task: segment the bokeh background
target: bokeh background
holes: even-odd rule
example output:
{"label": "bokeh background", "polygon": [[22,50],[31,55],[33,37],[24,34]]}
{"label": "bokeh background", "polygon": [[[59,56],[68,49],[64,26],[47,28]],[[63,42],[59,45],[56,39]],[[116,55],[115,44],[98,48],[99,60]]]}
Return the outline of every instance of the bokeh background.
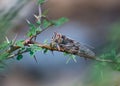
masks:
{"label": "bokeh background", "polygon": [[[120,0],[47,0],[47,2],[42,6],[42,10],[48,9],[48,14],[47,16],[51,19],[56,19],[61,17],[65,17],[69,18],[69,22],[65,23],[63,26],[57,27],[53,27],[49,29],[40,35],[39,36],[37,40],[38,40],[42,42],[46,39],[50,40],[54,32],[58,32],[63,34],[85,45],[88,45],[94,47],[93,51],[98,55],[105,53],[104,51],[108,51],[108,52],[114,48],[119,48],[120,20]],[[95,65],[98,65],[93,61],[89,60],[85,60],[84,58],[77,57],[77,63],[71,60],[67,65],[66,62],[68,58],[69,57],[65,57],[62,53],[54,52],[54,55],[50,52],[46,54],[41,53],[43,52],[38,52],[36,56],[38,61],[38,65],[28,54],[24,54],[24,58],[20,61],[15,60],[17,59],[12,59],[7,62],[8,64],[4,70],[1,70],[0,86],[120,86],[119,79],[120,81],[120,75],[119,71],[113,70],[108,67],[109,68],[103,69],[99,68],[99,70],[95,69]],[[17,33],[18,35],[17,40],[26,38],[25,36],[29,28],[26,22],[26,18],[27,19],[33,23],[35,22],[34,14],[38,14],[38,10],[37,1],[35,0],[0,0],[0,42],[4,41],[6,36],[10,39],[14,38]],[[113,47],[109,47],[108,45],[112,46]]]}

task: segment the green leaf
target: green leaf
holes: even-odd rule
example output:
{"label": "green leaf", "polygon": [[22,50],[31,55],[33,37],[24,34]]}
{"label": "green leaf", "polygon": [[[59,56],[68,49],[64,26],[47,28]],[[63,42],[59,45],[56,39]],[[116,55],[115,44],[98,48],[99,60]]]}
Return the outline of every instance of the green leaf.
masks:
{"label": "green leaf", "polygon": [[30,56],[34,57],[33,56],[35,55],[35,51],[30,51]]}
{"label": "green leaf", "polygon": [[29,37],[36,35],[36,28],[31,28],[27,34],[28,38]]}
{"label": "green leaf", "polygon": [[36,30],[36,32],[41,32],[43,30],[39,27],[37,27]]}
{"label": "green leaf", "polygon": [[6,52],[5,52],[1,54],[0,55],[0,61],[7,59],[7,57],[11,54]]}
{"label": "green leaf", "polygon": [[45,19],[43,21],[43,28],[48,28],[51,24],[51,22],[50,22]]}
{"label": "green leaf", "polygon": [[43,49],[35,44],[34,44],[30,46],[31,50],[36,52],[37,51],[41,51]]}
{"label": "green leaf", "polygon": [[20,53],[17,57],[17,60],[21,60],[23,57],[22,53],[21,55]]}
{"label": "green leaf", "polygon": [[18,40],[20,41],[16,41],[16,45],[22,48],[24,47],[23,41],[24,42],[23,40]]}
{"label": "green leaf", "polygon": [[55,20],[52,22],[56,25],[54,26],[60,26],[69,21],[68,20],[68,19],[64,17],[61,18],[57,20]]}
{"label": "green leaf", "polygon": [[39,25],[41,24],[41,21],[39,20],[35,23]]}
{"label": "green leaf", "polygon": [[38,0],[38,4],[43,4],[45,1],[46,0]]}
{"label": "green leaf", "polygon": [[43,53],[46,54],[48,51],[48,49],[44,49]]}
{"label": "green leaf", "polygon": [[[33,36],[37,34],[38,31],[39,33],[42,29],[40,27],[36,27],[35,25],[31,23],[27,20],[27,22],[29,26],[30,29],[29,30],[27,34],[28,38],[29,37]],[[37,24],[41,24],[40,20],[39,22],[38,20]]]}
{"label": "green leaf", "polygon": [[30,52],[30,56],[32,56],[33,57],[37,51],[39,51],[44,50],[42,48],[34,44],[30,46],[31,47],[26,49]]}
{"label": "green leaf", "polygon": [[68,56],[69,54],[65,52],[63,52],[64,57],[65,56]]}
{"label": "green leaf", "polygon": [[0,51],[2,51],[10,47],[11,44],[6,42],[6,41],[0,44]]}

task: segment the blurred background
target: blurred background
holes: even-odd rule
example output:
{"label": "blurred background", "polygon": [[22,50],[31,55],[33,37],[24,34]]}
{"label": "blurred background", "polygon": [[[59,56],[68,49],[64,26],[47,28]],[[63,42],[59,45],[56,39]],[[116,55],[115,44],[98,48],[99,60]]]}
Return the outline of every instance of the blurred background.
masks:
{"label": "blurred background", "polygon": [[[38,39],[41,43],[42,42],[46,39],[51,39],[53,32],[58,32],[63,34],[83,44],[88,45],[89,45],[96,48],[92,50],[97,54],[95,55],[101,55],[106,52],[111,53],[112,53],[111,50],[116,50],[117,48],[117,51],[112,51],[119,53],[119,49],[120,19],[120,0],[47,0],[47,2],[42,6],[42,10],[48,9],[48,14],[47,16],[51,19],[57,19],[61,17],[65,17],[69,18],[69,22],[59,27],[52,27],[45,32],[40,35],[39,35]],[[102,68],[95,69],[97,68],[95,67],[99,65],[93,61],[89,60],[85,60],[84,58],[77,57],[77,63],[71,60],[67,65],[66,62],[68,58],[69,57],[65,57],[62,53],[54,52],[53,56],[50,51],[48,54],[43,54],[42,52],[38,52],[36,56],[38,61],[38,65],[28,54],[24,54],[24,58],[20,61],[15,60],[17,59],[12,59],[7,62],[9,65],[4,69],[6,70],[1,71],[0,86],[120,86],[119,79],[120,81],[120,75],[119,71],[111,69],[112,68],[107,67],[106,69]],[[17,33],[18,35],[17,39],[24,39],[28,29],[29,29],[28,24],[27,26],[26,19],[27,19],[33,23],[35,22],[34,14],[38,14],[38,10],[37,1],[35,0],[0,0],[0,42],[4,41],[6,36],[10,39],[14,38]]]}

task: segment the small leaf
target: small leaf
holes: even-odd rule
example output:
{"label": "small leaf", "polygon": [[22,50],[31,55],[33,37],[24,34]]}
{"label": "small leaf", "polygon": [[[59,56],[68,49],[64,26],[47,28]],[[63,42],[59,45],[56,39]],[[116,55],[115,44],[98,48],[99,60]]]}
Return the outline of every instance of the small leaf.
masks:
{"label": "small leaf", "polygon": [[45,19],[43,21],[43,28],[48,28],[51,24],[51,22],[50,22]]}
{"label": "small leaf", "polygon": [[29,51],[31,56],[34,56],[37,51],[41,51],[42,49],[42,48],[34,44],[29,47],[31,48],[26,49]]}
{"label": "small leaf", "polygon": [[34,44],[30,46],[31,50],[34,51],[41,51],[42,49],[42,48]]}
{"label": "small leaf", "polygon": [[24,47],[23,40],[18,40],[20,41],[16,41],[16,45],[22,48]]}
{"label": "small leaf", "polygon": [[70,53],[63,52],[64,57],[65,56],[68,56],[69,54]]}
{"label": "small leaf", "polygon": [[26,20],[28,24],[30,29],[29,30],[27,34],[28,38],[29,37],[36,35],[37,31],[41,28],[38,29],[34,24],[30,23],[30,21]]}
{"label": "small leaf", "polygon": [[44,0],[38,0],[39,5],[40,4],[42,4],[46,1]]}
{"label": "small leaf", "polygon": [[36,30],[32,28],[32,30],[31,28],[27,34],[28,38],[29,37],[36,35]]}
{"label": "small leaf", "polygon": [[55,20],[52,22],[56,25],[54,26],[60,26],[69,21],[68,20],[68,19],[63,17],[57,20]]}
{"label": "small leaf", "polygon": [[39,20],[38,19],[36,23],[39,25],[41,24],[41,21]]}
{"label": "small leaf", "polygon": [[9,47],[10,45],[10,43],[7,43],[6,41],[0,44],[0,51],[5,49]]}
{"label": "small leaf", "polygon": [[44,52],[45,55],[48,51],[48,49],[44,49],[43,53]]}
{"label": "small leaf", "polygon": [[21,60],[23,57],[23,55],[21,54],[17,56],[17,60]]}
{"label": "small leaf", "polygon": [[30,56],[34,56],[35,52],[34,51],[30,51]]}
{"label": "small leaf", "polygon": [[0,55],[0,61],[7,59],[7,57],[11,54],[6,52],[5,52],[1,54]]}
{"label": "small leaf", "polygon": [[36,33],[39,32],[41,32],[43,30],[39,27],[36,28]]}

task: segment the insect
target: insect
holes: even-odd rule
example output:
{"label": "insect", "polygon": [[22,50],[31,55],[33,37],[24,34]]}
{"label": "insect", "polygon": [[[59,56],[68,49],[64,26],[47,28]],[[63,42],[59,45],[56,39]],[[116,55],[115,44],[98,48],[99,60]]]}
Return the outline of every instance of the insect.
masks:
{"label": "insect", "polygon": [[54,32],[54,34],[52,38],[51,43],[50,42],[51,47],[57,48],[59,50],[64,49],[65,50],[73,53],[76,54],[82,53],[90,56],[95,56],[95,53],[87,47],[84,45],[78,42],[77,42],[74,40],[70,38],[66,37],[66,36],[56,32]]}
{"label": "insect", "polygon": [[56,32],[54,32],[50,45],[50,46],[58,49],[59,51],[60,49],[60,43],[61,45],[63,41],[62,36],[62,35]]}

